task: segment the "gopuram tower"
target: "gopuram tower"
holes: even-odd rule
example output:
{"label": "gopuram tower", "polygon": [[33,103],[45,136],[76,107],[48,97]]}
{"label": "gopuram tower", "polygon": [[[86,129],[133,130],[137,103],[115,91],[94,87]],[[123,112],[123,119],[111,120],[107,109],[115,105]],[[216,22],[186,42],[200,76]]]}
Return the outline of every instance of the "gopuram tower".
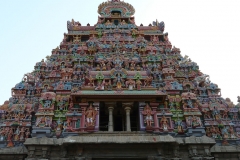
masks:
{"label": "gopuram tower", "polygon": [[197,63],[191,61],[187,56],[183,57],[180,53],[180,49],[173,46],[169,40],[168,33],[164,32],[165,23],[156,21],[150,26],[136,26],[134,17],[135,10],[131,4],[118,0],[113,0],[101,3],[98,8],[99,15],[97,24],[82,26],[80,22],[72,20],[67,22],[68,33],[65,33],[60,46],[52,50],[52,54],[35,65],[33,72],[25,74],[23,79],[12,88],[12,97],[0,107],[0,159],[8,160],[104,160],[116,159],[127,160],[133,159],[144,160],[219,160],[225,159],[234,160],[240,158],[240,133],[239,110],[240,104],[234,105],[230,100],[221,98],[221,90],[217,84],[211,82],[208,75],[201,72]]}

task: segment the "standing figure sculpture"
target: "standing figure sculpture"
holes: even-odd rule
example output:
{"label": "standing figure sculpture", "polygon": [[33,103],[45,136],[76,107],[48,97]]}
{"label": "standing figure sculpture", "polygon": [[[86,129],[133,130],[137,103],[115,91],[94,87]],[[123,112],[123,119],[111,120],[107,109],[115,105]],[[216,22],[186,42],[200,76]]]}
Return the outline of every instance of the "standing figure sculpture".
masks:
{"label": "standing figure sculpture", "polygon": [[87,121],[86,126],[89,127],[94,127],[95,125],[95,120],[97,113],[97,112],[92,105],[91,103],[90,105],[85,113],[86,117],[86,123]]}
{"label": "standing figure sculpture", "polygon": [[145,127],[148,128],[152,128],[153,119],[152,114],[153,116],[153,113],[150,106],[148,105],[150,104],[146,104],[145,108],[144,106],[144,112],[143,110],[142,114],[147,116],[145,116],[145,122],[147,126]]}
{"label": "standing figure sculpture", "polygon": [[184,132],[183,129],[183,123],[181,119],[179,119],[179,116],[177,120],[175,123],[177,125],[177,129],[178,133],[183,133]]}

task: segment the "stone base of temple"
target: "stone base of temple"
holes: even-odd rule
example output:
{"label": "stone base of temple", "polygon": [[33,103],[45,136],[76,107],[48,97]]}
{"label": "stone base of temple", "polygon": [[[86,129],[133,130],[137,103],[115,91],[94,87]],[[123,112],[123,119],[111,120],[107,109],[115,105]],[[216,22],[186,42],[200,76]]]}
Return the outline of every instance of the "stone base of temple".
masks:
{"label": "stone base of temple", "polygon": [[108,133],[102,133],[86,134],[82,134],[78,136],[72,136],[64,138],[49,138],[45,137],[41,138],[30,138],[26,140],[25,145],[26,146],[0,149],[0,159],[9,160],[7,159],[28,160],[109,160],[113,159],[120,160],[172,160],[221,160],[225,159],[232,160],[239,159],[240,153],[240,148],[236,145],[222,146],[215,142],[215,140],[205,136],[199,137],[194,136],[182,138],[175,138],[169,135],[144,134],[136,132],[132,133],[128,132]]}

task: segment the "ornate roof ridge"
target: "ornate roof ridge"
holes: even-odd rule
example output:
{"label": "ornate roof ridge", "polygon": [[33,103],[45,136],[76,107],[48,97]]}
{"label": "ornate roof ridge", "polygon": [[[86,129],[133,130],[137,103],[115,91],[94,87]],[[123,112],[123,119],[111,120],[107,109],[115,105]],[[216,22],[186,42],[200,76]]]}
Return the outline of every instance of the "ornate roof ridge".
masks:
{"label": "ornate roof ridge", "polygon": [[135,11],[134,7],[130,4],[123,1],[117,0],[112,0],[110,1],[104,2],[99,5],[98,8],[98,13],[103,16],[106,17],[107,15],[107,17],[111,15],[111,11],[115,10],[121,12],[121,13],[123,17],[129,17],[133,15],[134,15]]}

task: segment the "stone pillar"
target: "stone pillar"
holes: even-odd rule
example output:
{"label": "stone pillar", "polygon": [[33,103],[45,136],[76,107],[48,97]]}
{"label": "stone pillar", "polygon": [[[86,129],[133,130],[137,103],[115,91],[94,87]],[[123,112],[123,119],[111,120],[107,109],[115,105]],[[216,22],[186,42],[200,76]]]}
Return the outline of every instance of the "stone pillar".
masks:
{"label": "stone pillar", "polygon": [[114,131],[113,127],[114,129],[113,124],[113,111],[116,104],[115,102],[105,102],[106,107],[108,107],[109,119],[108,126],[108,130],[109,132],[113,132]]}
{"label": "stone pillar", "polygon": [[131,131],[131,127],[130,116],[130,112],[131,108],[129,107],[125,107],[126,115],[126,131]]}
{"label": "stone pillar", "polygon": [[133,105],[133,103],[131,102],[127,103],[123,103],[123,107],[126,112],[126,131],[131,131],[131,127],[130,114],[131,108]]}
{"label": "stone pillar", "polygon": [[109,132],[113,132],[113,111],[114,107],[108,107],[109,114],[109,118],[108,129]]}

